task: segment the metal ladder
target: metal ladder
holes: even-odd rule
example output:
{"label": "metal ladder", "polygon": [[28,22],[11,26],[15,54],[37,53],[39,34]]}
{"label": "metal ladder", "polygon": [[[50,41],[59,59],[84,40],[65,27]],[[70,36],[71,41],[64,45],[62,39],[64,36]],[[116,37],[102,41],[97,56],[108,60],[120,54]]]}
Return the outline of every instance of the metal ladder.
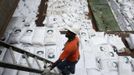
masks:
{"label": "metal ladder", "polygon": [[[24,71],[29,72],[42,74],[43,72],[43,70],[41,70],[41,64],[40,66],[39,61],[43,61],[45,66],[48,64],[52,63],[52,62],[46,59],[31,53],[24,50],[11,45],[6,43],[2,41],[0,41],[0,46],[7,48],[7,51],[8,49],[11,55],[11,57],[13,61],[13,63],[3,62],[5,61],[0,61],[0,67],[11,69]],[[22,54],[25,59],[27,63],[28,67],[27,66],[19,65],[17,64],[14,54],[13,50],[14,51],[18,53]],[[32,68],[32,66],[29,62],[28,57],[30,57],[34,59],[37,64],[39,68],[40,69]],[[56,71],[53,73],[49,73],[49,75],[61,75],[58,73],[56,73]],[[48,75],[47,73],[46,75]]]}

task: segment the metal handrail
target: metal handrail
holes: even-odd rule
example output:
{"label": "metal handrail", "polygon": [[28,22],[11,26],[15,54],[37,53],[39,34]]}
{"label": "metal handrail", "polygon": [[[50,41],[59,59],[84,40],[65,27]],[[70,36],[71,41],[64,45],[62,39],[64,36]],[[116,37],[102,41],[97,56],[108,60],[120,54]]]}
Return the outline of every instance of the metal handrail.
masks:
{"label": "metal handrail", "polygon": [[40,70],[34,68],[30,68],[25,66],[14,64],[9,63],[1,61],[0,62],[0,67],[8,68],[13,69],[25,71],[29,72],[38,73],[42,73],[44,71]]}
{"label": "metal handrail", "polygon": [[12,50],[22,54],[27,54],[27,56],[29,56],[33,58],[35,58],[35,56],[38,60],[45,61],[47,63],[54,63],[46,59],[36,55],[24,50],[11,45],[6,43],[2,41],[0,41],[0,46],[3,46],[7,48],[12,48]]}
{"label": "metal handrail", "polygon": [[[46,59],[36,55],[24,50],[11,45],[6,43],[2,41],[0,41],[0,46],[2,46],[6,48],[8,48],[8,50],[11,50],[12,52],[12,50],[16,52],[20,53],[29,57],[36,58],[36,60],[38,60],[42,61],[46,63],[54,63]],[[25,71],[30,72],[37,73],[41,73],[44,72],[40,69],[37,69],[30,67],[20,65],[12,63],[8,63],[6,62],[0,61],[0,67],[8,68],[13,69]]]}

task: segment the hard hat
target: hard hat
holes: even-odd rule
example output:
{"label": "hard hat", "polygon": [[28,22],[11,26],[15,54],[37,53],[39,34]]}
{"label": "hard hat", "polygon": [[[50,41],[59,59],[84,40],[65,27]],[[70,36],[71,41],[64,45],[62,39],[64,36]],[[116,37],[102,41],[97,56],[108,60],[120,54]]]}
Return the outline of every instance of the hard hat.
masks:
{"label": "hard hat", "polygon": [[66,29],[76,34],[78,34],[80,30],[80,26],[78,25],[74,25],[70,26],[66,25],[65,28]]}

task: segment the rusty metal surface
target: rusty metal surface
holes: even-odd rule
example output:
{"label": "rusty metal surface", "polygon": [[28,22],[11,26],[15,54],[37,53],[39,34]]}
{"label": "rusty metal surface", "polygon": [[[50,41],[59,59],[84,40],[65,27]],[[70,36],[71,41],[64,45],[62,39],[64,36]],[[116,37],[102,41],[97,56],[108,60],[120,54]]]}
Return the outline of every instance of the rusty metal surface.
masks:
{"label": "rusty metal surface", "polygon": [[41,0],[41,2],[38,10],[39,14],[37,16],[37,20],[35,21],[37,26],[44,26],[43,22],[46,16],[47,6],[47,1],[49,0]]}

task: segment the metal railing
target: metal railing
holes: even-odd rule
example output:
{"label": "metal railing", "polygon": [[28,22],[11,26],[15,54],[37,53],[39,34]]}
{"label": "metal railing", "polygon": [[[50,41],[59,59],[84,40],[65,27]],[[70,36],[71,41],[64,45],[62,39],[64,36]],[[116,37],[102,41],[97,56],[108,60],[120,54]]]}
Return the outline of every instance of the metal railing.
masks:
{"label": "metal railing", "polygon": [[[11,57],[13,61],[13,63],[3,62],[5,61],[0,61],[0,67],[12,69],[24,71],[36,73],[41,73],[44,71],[42,70],[41,69],[41,65],[40,65],[38,60],[45,62],[44,63],[45,66],[47,63],[52,63],[52,62],[46,59],[36,55],[24,50],[11,45],[6,43],[2,41],[0,41],[0,46],[2,46],[6,48],[7,48],[7,51],[8,49],[11,55]],[[13,51],[17,52],[23,55],[26,60],[28,67],[26,66],[18,65],[15,58],[14,53]],[[35,63],[36,62],[39,68],[39,69],[32,68],[32,66],[29,61],[28,58],[28,57],[32,57],[35,61],[36,59]]]}

